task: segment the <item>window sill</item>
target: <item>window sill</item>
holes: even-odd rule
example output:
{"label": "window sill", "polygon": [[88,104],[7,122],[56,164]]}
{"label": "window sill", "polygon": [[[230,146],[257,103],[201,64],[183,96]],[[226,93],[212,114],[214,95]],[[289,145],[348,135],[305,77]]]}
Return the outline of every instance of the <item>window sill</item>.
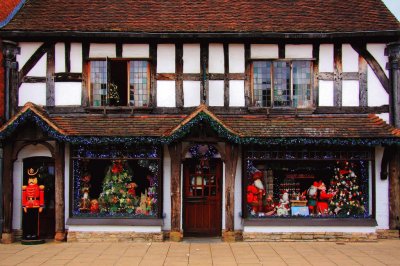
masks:
{"label": "window sill", "polygon": [[368,226],[370,227],[377,226],[376,220],[372,218],[258,218],[260,219],[252,218],[244,219],[244,226],[340,226]]}
{"label": "window sill", "polygon": [[69,218],[67,221],[67,225],[99,225],[122,226],[161,226],[163,222],[163,220],[162,219],[152,218],[139,218],[141,219],[135,218],[80,218]]}

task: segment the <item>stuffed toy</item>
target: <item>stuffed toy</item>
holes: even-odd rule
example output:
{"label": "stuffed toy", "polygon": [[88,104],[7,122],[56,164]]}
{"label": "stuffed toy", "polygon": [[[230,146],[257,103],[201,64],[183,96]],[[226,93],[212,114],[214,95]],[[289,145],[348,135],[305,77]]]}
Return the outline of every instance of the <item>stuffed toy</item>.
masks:
{"label": "stuffed toy", "polygon": [[321,181],[320,181],[317,188],[318,190],[317,195],[317,210],[319,214],[323,215],[327,215],[328,213],[328,203],[332,198],[335,194],[335,192],[331,193],[326,193],[326,188],[325,184]]}
{"label": "stuffed toy", "polygon": [[283,191],[285,192],[281,195],[281,198],[277,207],[276,212],[277,216],[288,216],[289,214],[289,195],[287,191]]}
{"label": "stuffed toy", "polygon": [[99,211],[99,202],[95,199],[94,198],[91,202],[90,211],[92,213],[98,213]]}

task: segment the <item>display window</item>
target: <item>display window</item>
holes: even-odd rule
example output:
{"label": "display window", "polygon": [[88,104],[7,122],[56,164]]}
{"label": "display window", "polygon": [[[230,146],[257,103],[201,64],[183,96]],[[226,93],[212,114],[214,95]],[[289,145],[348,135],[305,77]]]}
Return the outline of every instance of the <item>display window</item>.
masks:
{"label": "display window", "polygon": [[73,174],[73,197],[72,202],[73,204],[72,217],[106,217],[159,218],[161,213],[160,202],[160,171],[161,167],[160,148],[155,146],[137,147],[88,147],[81,146],[73,148],[72,162]]}
{"label": "display window", "polygon": [[370,176],[371,170],[371,152],[367,150],[357,150],[353,151],[316,149],[312,151],[298,150],[291,150],[252,148],[245,153],[245,184],[244,188],[245,212],[249,218],[280,217],[315,218],[337,217],[344,218],[348,217],[367,218],[371,217],[370,198],[371,180]]}

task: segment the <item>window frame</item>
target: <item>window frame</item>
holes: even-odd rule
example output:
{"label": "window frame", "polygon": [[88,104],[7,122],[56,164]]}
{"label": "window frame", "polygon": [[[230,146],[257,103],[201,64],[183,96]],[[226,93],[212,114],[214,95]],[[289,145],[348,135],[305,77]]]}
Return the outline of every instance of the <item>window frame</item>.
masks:
{"label": "window frame", "polygon": [[[107,57],[105,58],[88,58],[87,62],[88,68],[88,72],[87,70],[88,76],[87,83],[89,103],[90,107],[99,107],[103,108],[106,107],[110,107],[109,101],[104,105],[95,106],[93,102],[93,94],[94,96],[91,78],[92,71],[91,66],[91,62],[97,61],[101,61],[106,62],[106,79],[107,81],[106,86],[108,91],[110,81],[109,80],[109,75],[110,71],[109,67],[109,61],[126,61],[126,69],[125,69],[127,77],[126,84],[127,99],[126,104],[117,105],[119,107],[142,108],[146,108],[152,106],[151,99],[151,60],[148,58],[111,58]],[[147,105],[136,105],[136,101],[134,105],[130,105],[131,98],[130,91],[130,78],[131,76],[130,71],[131,61],[147,61]],[[131,96],[134,97],[134,95]]]}
{"label": "window frame", "polygon": [[[315,108],[315,104],[314,95],[316,93],[314,90],[314,77],[313,79],[314,74],[313,69],[314,71],[314,63],[315,59],[311,58],[299,58],[293,59],[287,58],[289,59],[254,59],[250,61],[250,81],[251,103],[251,107],[262,108],[285,109],[306,109]],[[293,98],[294,94],[293,61],[305,61],[310,62],[310,89],[311,93],[310,96],[310,100],[311,104],[306,107],[299,107],[293,106],[294,99]],[[274,62],[289,62],[290,74],[290,106],[274,106],[274,82],[275,76],[274,78],[275,71]],[[267,106],[258,106],[256,102],[255,90],[254,83],[254,76],[255,78],[254,69],[254,62],[270,62],[271,66],[270,72],[271,88],[270,96],[271,98],[270,106],[266,105]]]}

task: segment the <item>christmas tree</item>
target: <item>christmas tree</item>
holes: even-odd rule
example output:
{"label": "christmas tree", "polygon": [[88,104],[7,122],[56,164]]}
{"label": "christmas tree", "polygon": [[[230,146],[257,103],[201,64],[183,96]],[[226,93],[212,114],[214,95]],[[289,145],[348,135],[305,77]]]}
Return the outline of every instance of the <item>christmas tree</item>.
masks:
{"label": "christmas tree", "polygon": [[330,190],[337,193],[332,199],[330,203],[330,213],[339,216],[356,216],[364,214],[365,209],[363,205],[364,200],[364,196],[359,185],[359,181],[357,176],[351,168],[348,161],[343,164],[338,163],[335,169],[335,173],[333,178],[331,182]]}
{"label": "christmas tree", "polygon": [[115,160],[110,167],[107,172],[103,182],[103,188],[101,193],[99,197],[100,211],[102,212],[115,213],[133,213],[135,209],[135,205],[138,205],[139,200],[136,196],[134,188],[136,187],[136,184],[132,182],[132,177],[128,168],[123,161],[119,160]]}

